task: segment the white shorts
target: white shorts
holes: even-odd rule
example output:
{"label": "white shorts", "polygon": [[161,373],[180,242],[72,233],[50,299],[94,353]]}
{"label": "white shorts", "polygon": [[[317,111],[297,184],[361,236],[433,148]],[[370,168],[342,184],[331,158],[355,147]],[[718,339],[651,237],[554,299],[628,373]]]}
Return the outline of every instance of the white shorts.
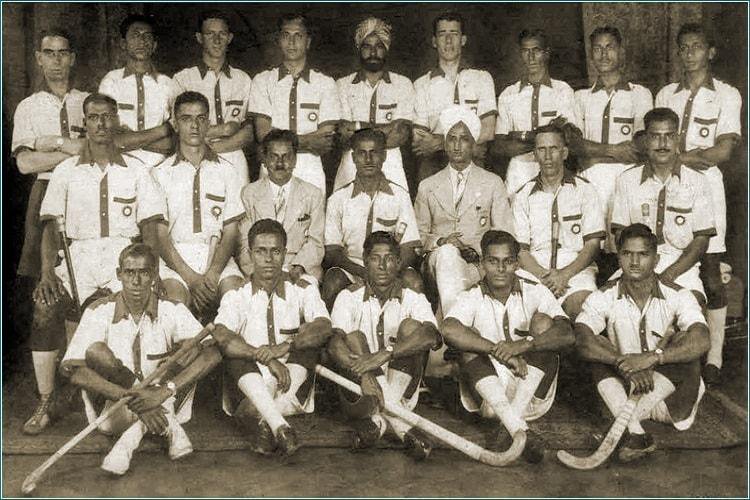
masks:
{"label": "white shorts", "polygon": [[[408,191],[408,185],[404,170],[400,149],[398,148],[392,148],[387,150],[386,158],[382,170],[385,177],[390,181],[398,185]],[[354,180],[356,173],[356,167],[352,158],[351,150],[346,150],[343,154],[335,177],[333,189],[335,191]]]}
{"label": "white shorts", "polygon": [[[311,153],[298,153],[296,165],[293,171],[293,175],[298,178],[311,184],[320,189],[322,193],[326,194],[326,181],[321,159],[320,157]],[[263,164],[261,167],[260,178],[266,178],[268,174],[267,168]]]}
{"label": "white shorts", "polygon": [[[195,243],[174,243],[175,248],[188,266],[194,271],[198,273],[203,273],[206,271],[209,248],[209,244],[205,242],[197,242]],[[167,266],[165,262],[160,259],[160,277],[162,281],[169,279],[175,280],[182,284],[187,290],[187,285],[180,275],[174,270]],[[231,256],[219,278],[219,282],[226,278],[233,277],[244,278],[233,257]]]}
{"label": "white shorts", "polygon": [[519,189],[538,174],[540,169],[539,165],[535,160],[533,152],[529,152],[524,154],[515,156],[510,160],[506,174],[506,179],[505,179],[507,191],[511,200]]}
{"label": "white shorts", "polygon": [[722,172],[715,166],[703,172],[707,179],[711,194],[711,206],[713,211],[715,227],[717,232],[716,236],[710,237],[707,253],[722,253],[726,252],[726,247],[725,240],[727,227],[726,214],[726,204],[725,191]]}
{"label": "white shorts", "polygon": [[[98,289],[107,288],[113,293],[121,290],[122,286],[116,274],[118,266],[119,255],[124,248],[131,244],[131,239],[122,237],[108,237],[103,238],[80,240],[73,240],[69,247],[70,251],[80,305]],[[55,268],[56,275],[60,278],[72,298],[72,292],[67,268],[64,258],[62,263]]]}
{"label": "white shorts", "polygon": [[570,295],[580,291],[587,291],[592,292],[597,290],[596,279],[597,270],[596,266],[589,266],[569,279],[568,283],[568,287],[564,295],[557,299],[561,305]]}

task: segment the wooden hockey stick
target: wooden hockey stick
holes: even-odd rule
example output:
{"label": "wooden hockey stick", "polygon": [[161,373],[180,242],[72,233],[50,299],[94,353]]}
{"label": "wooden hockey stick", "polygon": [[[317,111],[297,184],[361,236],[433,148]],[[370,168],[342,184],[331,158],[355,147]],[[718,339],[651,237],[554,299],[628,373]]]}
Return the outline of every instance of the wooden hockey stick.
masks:
{"label": "wooden hockey stick", "polygon": [[[508,465],[520,456],[526,444],[526,433],[522,431],[517,432],[513,437],[513,441],[510,447],[505,452],[493,452],[485,449],[405,408],[401,405],[385,401],[385,411],[426,432],[455,449],[474,459],[491,466],[500,467]],[[360,386],[348,379],[318,364],[315,371],[320,375],[334,382],[348,390],[358,395],[362,394]]]}
{"label": "wooden hockey stick", "polygon": [[[91,423],[66,443],[43,463],[27,476],[22,485],[22,493],[27,495],[33,492],[42,476],[51,466],[92,432],[111,415],[127,404],[130,398],[122,398],[99,416],[95,421]],[[158,380],[177,364],[178,360],[213,332],[214,325],[210,322],[198,335],[184,342],[178,351],[157,367],[154,371],[133,388],[145,387]]]}
{"label": "wooden hockey stick", "polygon": [[80,318],[75,321],[79,321],[81,316],[81,306],[73,264],[69,247],[67,240],[65,218],[59,215],[56,219],[57,230],[60,238],[70,283],[71,293],[77,318]]}

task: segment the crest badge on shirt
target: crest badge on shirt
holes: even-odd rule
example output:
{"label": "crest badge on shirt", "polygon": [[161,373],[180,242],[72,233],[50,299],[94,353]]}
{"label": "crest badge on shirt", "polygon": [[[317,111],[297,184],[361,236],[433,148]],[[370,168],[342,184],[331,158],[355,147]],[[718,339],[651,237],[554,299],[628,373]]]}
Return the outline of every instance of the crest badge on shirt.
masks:
{"label": "crest badge on shirt", "polygon": [[123,207],[122,212],[124,216],[128,217],[132,215],[132,207],[128,205],[127,205]]}
{"label": "crest badge on shirt", "polygon": [[631,129],[629,125],[623,125],[621,128],[621,133],[624,135],[628,135],[631,133]]}
{"label": "crest badge on shirt", "polygon": [[710,132],[709,128],[705,127],[702,127],[699,132],[699,133],[702,138],[706,138],[709,136]]}
{"label": "crest badge on shirt", "polygon": [[212,215],[218,220],[220,216],[222,213],[222,208],[218,206],[214,206],[211,210]]}
{"label": "crest badge on shirt", "polygon": [[317,113],[313,112],[312,112],[308,114],[308,120],[313,122],[317,121],[318,117]]}
{"label": "crest badge on shirt", "polygon": [[643,203],[641,206],[642,217],[649,217],[650,213],[650,207],[648,203]]}

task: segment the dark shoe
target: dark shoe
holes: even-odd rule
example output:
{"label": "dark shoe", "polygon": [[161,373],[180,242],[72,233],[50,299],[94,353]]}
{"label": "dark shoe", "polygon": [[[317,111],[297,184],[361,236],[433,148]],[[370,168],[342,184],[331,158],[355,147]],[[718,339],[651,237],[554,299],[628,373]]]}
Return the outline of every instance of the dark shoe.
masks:
{"label": "dark shoe", "polygon": [[656,445],[651,435],[647,433],[643,434],[628,434],[625,438],[624,443],[620,449],[618,455],[619,460],[622,462],[630,462],[642,458],[656,450]]}
{"label": "dark shoe", "polygon": [[432,449],[432,445],[429,439],[424,432],[416,428],[412,428],[405,434],[404,438],[405,450],[406,454],[416,461],[423,461],[428,457]]}
{"label": "dark shoe", "polygon": [[352,450],[361,450],[374,447],[381,437],[380,429],[376,423],[368,417],[363,419],[357,419],[350,421],[354,431],[352,442]]}
{"label": "dark shoe", "polygon": [[491,439],[489,447],[492,451],[506,451],[512,444],[512,438],[509,433],[505,428],[501,426],[497,430]]}
{"label": "dark shoe", "polygon": [[272,455],[276,449],[276,440],[269,425],[265,422],[259,422],[257,428],[255,441],[251,449],[256,453],[263,455]]}
{"label": "dark shoe", "polygon": [[292,427],[286,425],[278,429],[276,439],[280,453],[287,457],[292,455],[300,448],[299,440],[296,433]]}
{"label": "dark shoe", "polygon": [[526,444],[523,452],[522,453],[522,457],[529,463],[535,464],[541,462],[544,456],[545,444],[539,435],[530,430],[526,430]]}
{"label": "dark shoe", "polygon": [[53,400],[53,394],[48,394],[50,395],[42,396],[33,414],[24,424],[22,430],[23,433],[29,435],[38,435],[49,425],[51,420],[49,414],[49,410]]}
{"label": "dark shoe", "polygon": [[703,369],[703,379],[706,385],[719,385],[721,378],[721,370],[716,366],[712,364],[706,364]]}

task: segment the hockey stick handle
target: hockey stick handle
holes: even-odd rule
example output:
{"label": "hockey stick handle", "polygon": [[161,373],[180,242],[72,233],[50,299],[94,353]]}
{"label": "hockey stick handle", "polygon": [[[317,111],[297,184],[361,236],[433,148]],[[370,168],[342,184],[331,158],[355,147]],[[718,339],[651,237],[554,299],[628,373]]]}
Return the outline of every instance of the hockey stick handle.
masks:
{"label": "hockey stick handle", "polygon": [[[517,458],[523,450],[526,440],[525,433],[517,434],[518,438],[514,440],[510,448],[504,452],[493,452],[485,449],[409,410],[398,404],[385,400],[385,410],[389,413],[426,432],[448,445],[474,459],[491,466],[505,466]],[[317,365],[315,370],[318,374],[358,395],[363,395],[359,385],[321,365]]]}
{"label": "hockey stick handle", "polygon": [[76,316],[80,318],[81,312],[81,306],[73,264],[67,238],[65,221],[64,217],[59,216],[55,219],[63,251],[70,283],[71,293],[76,313]]}

